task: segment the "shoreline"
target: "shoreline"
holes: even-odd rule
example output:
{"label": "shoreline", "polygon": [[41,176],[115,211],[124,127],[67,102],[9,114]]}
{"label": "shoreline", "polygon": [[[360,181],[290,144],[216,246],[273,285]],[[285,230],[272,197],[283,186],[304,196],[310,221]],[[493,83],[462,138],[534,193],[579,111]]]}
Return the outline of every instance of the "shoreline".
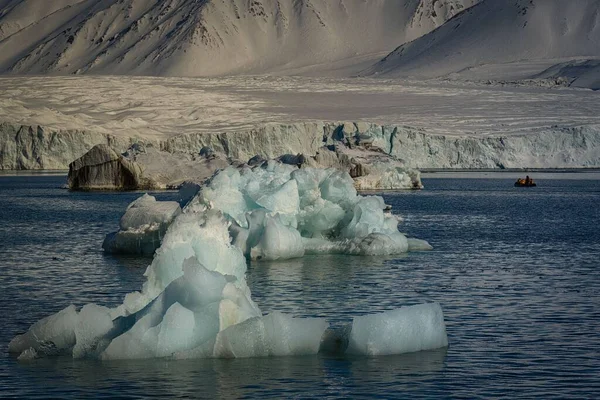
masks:
{"label": "shoreline", "polygon": [[527,174],[537,181],[542,180],[600,180],[600,168],[548,169],[539,169],[534,169],[489,170],[438,170],[434,171],[428,170],[421,170],[421,179],[506,179],[516,180],[518,178],[524,178]]}
{"label": "shoreline", "polygon": [[51,170],[33,169],[28,170],[0,170],[0,177],[9,176],[68,176],[68,170]]}
{"label": "shoreline", "polygon": [[[594,167],[590,168],[559,168],[555,169],[549,168],[497,169],[424,169],[420,170],[422,179],[446,179],[450,178],[463,179],[479,179],[483,178],[504,179],[515,179],[530,174],[535,174],[534,179],[596,179],[600,180],[600,168]],[[0,178],[4,177],[27,176],[63,176],[67,177],[69,170],[0,170]]]}
{"label": "shoreline", "polygon": [[526,167],[522,168],[506,168],[502,169],[496,168],[483,168],[479,169],[457,168],[450,169],[436,168],[425,168],[421,169],[417,168],[421,173],[426,173],[430,174],[439,173],[448,173],[452,172],[461,173],[477,172],[478,173],[487,172],[510,173],[526,173],[530,172],[549,173],[577,173],[600,172],[600,167],[574,167],[552,168],[529,168]]}

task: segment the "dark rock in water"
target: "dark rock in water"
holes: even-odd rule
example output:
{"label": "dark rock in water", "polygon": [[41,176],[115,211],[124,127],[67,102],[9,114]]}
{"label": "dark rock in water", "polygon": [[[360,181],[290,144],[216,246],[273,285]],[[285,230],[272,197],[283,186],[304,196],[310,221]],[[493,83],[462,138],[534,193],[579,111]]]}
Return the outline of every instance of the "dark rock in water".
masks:
{"label": "dark rock in water", "polygon": [[94,147],[85,155],[71,163],[68,178],[69,188],[73,190],[139,190],[176,189],[185,181],[200,183],[212,175],[217,170],[229,166],[230,162],[214,153],[206,157],[200,157],[196,154],[166,152],[150,146],[141,146],[134,144],[124,154],[119,154],[107,145],[99,145]]}
{"label": "dark rock in water", "polygon": [[142,172],[140,166],[120,155],[107,145],[103,144],[98,144],[80,158],[72,162],[69,166],[68,183],[71,190],[100,190],[104,189],[131,190],[139,189],[143,187],[141,180]]}

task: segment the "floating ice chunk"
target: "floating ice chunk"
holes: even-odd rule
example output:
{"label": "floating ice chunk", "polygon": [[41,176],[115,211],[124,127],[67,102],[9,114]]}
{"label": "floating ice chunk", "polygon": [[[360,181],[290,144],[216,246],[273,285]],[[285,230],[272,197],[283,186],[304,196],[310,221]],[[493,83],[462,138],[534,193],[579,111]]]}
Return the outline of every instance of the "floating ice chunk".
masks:
{"label": "floating ice chunk", "polygon": [[166,304],[172,304],[178,301],[185,307],[193,311],[199,311],[209,304],[219,302],[222,298],[223,290],[227,284],[227,278],[223,275],[214,271],[210,271],[199,264],[194,257],[184,261],[183,271],[183,275],[171,283],[164,291]]}
{"label": "floating ice chunk", "polygon": [[352,245],[351,240],[347,239],[332,241],[322,238],[306,238],[302,238],[304,248],[305,250],[305,254],[311,255],[326,254],[348,254],[349,250]]}
{"label": "floating ice chunk", "polygon": [[421,184],[420,175],[417,171],[412,170],[408,171],[400,167],[390,166],[386,163],[382,164],[375,164],[371,166],[371,172],[367,175],[355,178],[355,187],[359,190],[369,190],[378,189],[383,190],[390,189],[407,188],[422,189],[423,185]]}
{"label": "floating ice chunk", "polygon": [[217,336],[213,356],[221,358],[235,358],[281,356],[318,354],[323,334],[329,325],[324,319],[311,318],[307,319],[295,318],[276,312],[263,317],[256,317],[222,331]]}
{"label": "floating ice chunk", "polygon": [[136,313],[151,301],[160,295],[171,282],[184,275],[185,260],[193,260],[210,271],[215,271],[225,276],[231,276],[235,278],[235,285],[242,289],[246,288],[244,276],[247,268],[245,258],[239,249],[231,245],[227,222],[219,212],[211,210],[199,213],[192,212],[181,214],[174,222],[169,229],[161,247],[156,253],[154,260],[145,273],[147,279],[142,289],[142,293],[136,292],[127,295],[124,303],[125,313],[130,314]]}
{"label": "floating ice chunk", "polygon": [[372,356],[398,354],[434,349],[447,346],[448,342],[443,313],[441,307],[438,303],[416,305],[373,315],[368,315],[354,318],[352,325],[347,352],[351,354],[355,354]]}
{"label": "floating ice chunk", "polygon": [[233,221],[229,228],[229,232],[231,236],[233,244],[240,249],[247,258],[250,258],[251,249],[259,243],[264,231],[265,221],[267,214],[267,210],[254,210],[256,211],[246,213],[247,229],[238,225],[236,221]]}
{"label": "floating ice chunk", "polygon": [[19,335],[12,339],[8,346],[9,352],[16,353],[21,353],[32,348],[39,354],[46,354],[53,355],[72,348],[76,342],[76,337],[75,332],[78,321],[78,317],[75,305],[71,305],[57,313],[43,319],[34,324],[25,334]]}
{"label": "floating ice chunk", "polygon": [[206,342],[214,339],[220,328],[219,314],[220,306],[219,302],[212,303],[195,312],[176,302],[169,305],[164,298],[158,298],[146,313],[142,312],[132,328],[112,340],[107,348],[101,355],[101,359],[137,359],[163,357],[168,357],[176,353],[194,348]]}
{"label": "floating ice chunk", "polygon": [[427,241],[419,239],[411,238],[407,238],[408,244],[408,250],[411,251],[415,251],[432,250],[433,248]]}
{"label": "floating ice chunk", "polygon": [[[353,249],[348,252],[351,254],[364,255],[368,255],[372,256],[381,255],[398,254],[406,252],[408,249],[408,243],[406,237],[398,232],[389,234],[379,233],[371,233],[357,243],[356,250]],[[356,239],[352,241],[356,243]]]}
{"label": "floating ice chunk", "polygon": [[[239,171],[231,167],[220,172],[213,177],[208,184],[201,189],[197,197],[190,202],[190,206],[194,207],[197,203],[216,207],[227,216],[235,221],[242,226],[246,227],[245,222],[245,214],[249,206],[249,198],[242,193],[239,189],[242,185],[244,181],[240,175]],[[258,209],[258,206],[253,207]]]}
{"label": "floating ice chunk", "polygon": [[339,254],[356,255],[371,256],[395,254],[400,254],[406,252],[408,248],[407,238],[398,232],[392,234],[372,233],[362,238],[346,239],[342,239],[331,241],[326,239],[316,238],[302,238],[303,243],[305,250],[305,254]]}
{"label": "floating ice chunk", "polygon": [[[156,329],[160,329],[157,335],[157,342],[156,357],[164,357],[187,348],[196,347],[202,339],[206,339],[205,335],[200,335],[199,339],[195,334],[195,328],[196,324],[194,312],[182,306],[178,303],[174,303],[166,312],[161,323]],[[207,324],[202,324],[205,330]]]}
{"label": "floating ice chunk", "polygon": [[113,339],[108,346],[100,356],[103,359],[132,359],[151,358],[156,357],[157,352],[158,330],[151,325],[152,315],[146,315],[135,323],[131,329],[119,336]]}
{"label": "floating ice chunk", "polygon": [[161,241],[165,234],[167,229],[176,216],[180,214],[182,210],[177,202],[171,201],[157,201],[155,197],[145,194],[129,205],[125,213],[120,220],[120,230],[106,236],[103,245],[103,249],[108,252],[115,253],[129,253],[145,255],[152,255],[156,249],[160,246]]}
{"label": "floating ice chunk", "polygon": [[66,352],[72,352],[74,359],[89,355],[95,351],[100,344],[99,339],[103,337],[113,329],[113,322],[108,308],[91,304],[83,307],[80,312],[72,305],[55,314],[41,320],[32,326],[28,332],[13,339],[9,345],[9,352],[20,353],[26,358],[54,355]]}
{"label": "floating ice chunk", "polygon": [[[319,188],[322,182],[336,171],[333,169],[307,168],[300,169],[297,169],[291,173],[290,177],[296,181],[298,186],[298,190],[301,198],[305,197],[307,193],[312,193],[315,191],[321,192]],[[305,204],[301,204],[301,206],[305,206]]]}
{"label": "floating ice chunk", "polygon": [[102,247],[106,252],[117,254],[133,254],[147,256],[151,256],[160,245],[164,233],[157,224],[152,226],[148,226],[142,229],[133,229],[125,231],[121,231],[110,233],[105,238]]}
{"label": "floating ice chunk", "polygon": [[168,224],[182,211],[178,203],[174,201],[157,201],[156,198],[147,194],[144,194],[129,205],[125,213],[120,220],[120,230],[136,229],[146,225],[161,224]]}

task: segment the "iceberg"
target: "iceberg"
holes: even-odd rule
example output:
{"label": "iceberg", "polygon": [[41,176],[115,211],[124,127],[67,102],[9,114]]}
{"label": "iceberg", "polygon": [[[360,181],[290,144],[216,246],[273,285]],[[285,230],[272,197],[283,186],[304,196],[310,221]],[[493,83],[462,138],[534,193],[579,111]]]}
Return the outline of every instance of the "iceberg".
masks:
{"label": "iceberg", "polygon": [[[423,240],[408,238],[398,231],[399,217],[389,212],[381,196],[362,196],[357,193],[354,181],[348,173],[332,168],[301,168],[270,160],[258,166],[230,167],[217,173],[202,186],[198,186],[197,193],[183,208],[183,213],[192,212],[198,208],[206,207],[220,211],[229,222],[229,231],[234,245],[240,249],[247,258],[255,260],[277,260],[301,257],[306,254],[390,255],[404,253],[411,250],[428,250],[432,247]],[[174,206],[161,208],[158,201],[144,208],[134,206],[140,199],[130,205],[123,219],[131,219],[127,216],[135,211],[152,213],[145,218],[140,217],[141,223],[126,229],[122,226],[119,232],[108,235],[103,247],[108,252],[150,253],[160,245],[160,230],[147,222],[155,220],[156,208],[174,210]],[[171,222],[169,218],[162,218],[161,223],[163,227]]]}
{"label": "iceberg", "polygon": [[411,353],[448,347],[448,341],[442,308],[439,303],[425,303],[406,307],[377,314],[366,315],[355,317],[351,323],[328,329],[323,336],[320,351],[333,355],[365,356],[369,357]]}
{"label": "iceberg", "polygon": [[[9,352],[19,355],[20,360],[59,355],[106,360],[160,358],[265,357],[315,354],[322,351],[330,330],[328,322],[322,318],[297,318],[277,312],[265,316],[252,299],[246,280],[247,258],[282,259],[302,256],[306,251],[337,252],[351,254],[390,254],[407,251],[410,245],[405,236],[397,231],[397,218],[384,213],[383,199],[377,196],[363,197],[357,195],[348,174],[333,170],[300,169],[270,162],[261,168],[238,170],[230,168],[219,173],[180,210],[178,203],[162,203],[147,195],[135,201],[127,210],[121,221],[121,229],[141,232],[139,242],[129,242],[139,247],[152,229],[166,229],[164,237],[144,275],[146,279],[141,290],[127,294],[122,304],[111,309],[91,303],[78,310],[72,305],[32,325],[28,332],[15,337],[9,344]],[[369,356],[410,352],[446,346],[447,340],[443,316],[440,305],[423,305],[377,315],[355,318],[348,337],[347,353]],[[416,242],[415,247],[423,247],[423,242]]]}

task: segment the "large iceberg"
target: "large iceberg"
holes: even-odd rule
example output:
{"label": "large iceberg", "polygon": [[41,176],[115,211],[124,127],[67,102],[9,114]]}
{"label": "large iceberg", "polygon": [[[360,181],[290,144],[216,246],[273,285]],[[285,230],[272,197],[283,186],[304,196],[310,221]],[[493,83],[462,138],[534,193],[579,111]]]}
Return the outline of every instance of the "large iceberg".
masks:
{"label": "large iceberg", "polygon": [[[333,170],[302,170],[270,162],[266,167],[240,171],[228,169],[217,175],[180,212],[174,204],[160,205],[144,196],[128,209],[121,222],[123,228],[135,229],[172,220],[145,274],[146,280],[141,290],[127,295],[121,305],[112,309],[90,303],[79,310],[71,306],[34,324],[26,333],[17,336],[9,343],[9,351],[24,359],[66,354],[76,358],[92,358],[105,360],[155,358],[259,357],[316,354],[336,335],[324,318],[297,318],[276,312],[264,316],[253,300],[246,282],[247,257],[274,259],[300,256],[308,249],[312,252],[339,252],[353,254],[388,254],[407,250],[411,244],[396,229],[397,219],[383,212],[384,204],[380,197],[358,197],[348,176]],[[357,317],[346,331],[344,353],[368,355],[392,354],[438,348],[448,345],[442,309],[434,304],[406,308],[374,316]]]}
{"label": "large iceberg", "polygon": [[[412,250],[423,250],[432,248],[427,242],[408,238],[398,230],[399,217],[387,211],[383,198],[379,196],[361,196],[357,194],[354,181],[348,173],[336,169],[300,168],[271,160],[259,166],[238,168],[230,167],[214,175],[184,207],[184,213],[205,207],[221,211],[230,224],[229,229],[233,244],[242,250],[246,258],[268,260],[287,259],[310,254],[332,253],[355,255],[386,255],[403,253]],[[148,253],[153,242],[157,249],[160,243],[150,221],[155,220],[156,210],[168,210],[172,208],[159,206],[160,202],[154,202],[148,208],[148,222],[127,230],[123,229],[106,237],[104,248],[110,252]],[[124,217],[133,210],[142,210],[132,204]],[[169,219],[163,216],[163,223],[168,223]]]}

